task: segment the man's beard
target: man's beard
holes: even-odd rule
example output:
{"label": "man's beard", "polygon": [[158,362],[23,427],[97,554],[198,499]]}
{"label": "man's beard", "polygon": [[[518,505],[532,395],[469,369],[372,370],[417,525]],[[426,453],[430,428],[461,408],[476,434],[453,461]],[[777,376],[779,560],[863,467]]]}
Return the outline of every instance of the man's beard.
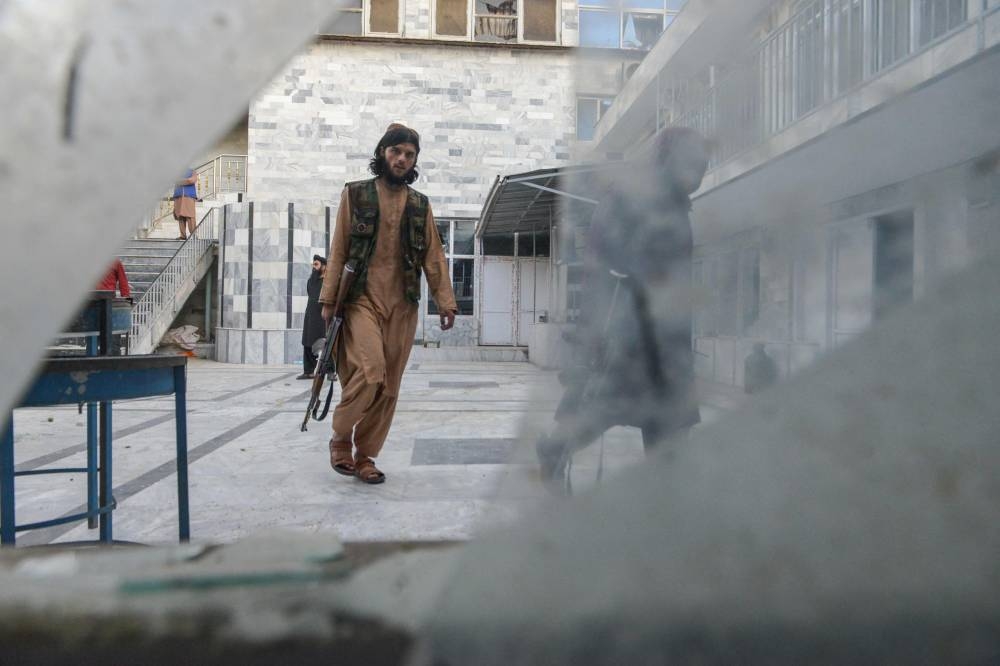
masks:
{"label": "man's beard", "polygon": [[403,176],[397,177],[389,166],[384,173],[384,177],[387,183],[394,186],[399,186],[408,185],[413,172],[413,168],[410,169],[403,174]]}

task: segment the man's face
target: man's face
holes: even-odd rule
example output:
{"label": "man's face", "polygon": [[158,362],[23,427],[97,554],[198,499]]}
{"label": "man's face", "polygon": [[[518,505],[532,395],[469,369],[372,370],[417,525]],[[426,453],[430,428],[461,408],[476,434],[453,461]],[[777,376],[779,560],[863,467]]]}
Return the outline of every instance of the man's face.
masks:
{"label": "man's face", "polygon": [[407,177],[414,168],[417,160],[417,150],[415,145],[407,142],[391,146],[384,148],[384,154],[390,173],[394,179],[401,180]]}
{"label": "man's face", "polygon": [[322,272],[322,269],[323,265],[320,261],[316,260],[315,259],[312,263],[312,267],[314,271],[321,272]]}

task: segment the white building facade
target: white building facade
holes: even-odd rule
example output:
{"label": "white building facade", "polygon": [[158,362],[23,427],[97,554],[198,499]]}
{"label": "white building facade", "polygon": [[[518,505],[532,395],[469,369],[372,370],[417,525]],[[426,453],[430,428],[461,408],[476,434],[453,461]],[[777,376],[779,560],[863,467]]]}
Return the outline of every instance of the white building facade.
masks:
{"label": "white building facade", "polygon": [[[366,177],[374,147],[390,122],[403,122],[421,133],[420,177],[414,186],[429,196],[448,254],[460,312],[455,329],[442,336],[433,302],[422,298],[423,321],[416,338],[447,346],[524,345],[525,335],[484,339],[483,311],[508,310],[526,288],[522,268],[509,276],[485,275],[484,251],[507,255],[505,243],[484,242],[473,234],[490,188],[500,174],[568,165],[590,138],[601,113],[658,35],[676,16],[676,0],[621,0],[578,4],[569,0],[357,0],[332,19],[316,40],[261,91],[249,108],[247,147],[247,191],[244,203],[231,206],[220,261],[221,316],[216,356],[226,362],[296,363],[308,268],[305,257],[328,251],[331,225],[344,183]],[[529,273],[545,285],[548,262],[542,253]],[[531,252],[547,253],[547,228],[534,239]]]}
{"label": "white building facade", "polygon": [[714,160],[694,203],[696,314],[694,337],[700,377],[742,387],[745,361],[755,343],[762,342],[785,376],[806,366],[825,350],[846,342],[899,305],[919,297],[937,281],[995,247],[1000,236],[1000,124],[995,120],[1000,98],[1000,3],[996,0],[750,0],[724,17],[710,10],[711,2],[692,0],[619,94],[595,130],[597,154],[629,155],[659,128],[672,125],[696,127],[714,143]]}

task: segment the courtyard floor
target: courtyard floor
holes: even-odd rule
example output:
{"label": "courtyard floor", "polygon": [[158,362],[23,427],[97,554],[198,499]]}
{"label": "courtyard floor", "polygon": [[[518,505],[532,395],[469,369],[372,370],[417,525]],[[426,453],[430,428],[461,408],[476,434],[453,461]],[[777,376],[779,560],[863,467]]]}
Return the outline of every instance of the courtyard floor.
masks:
{"label": "courtyard floor", "polygon": [[[388,481],[374,487],[334,473],[328,463],[329,416],[324,422],[311,421],[308,433],[299,432],[310,383],[294,379],[301,369],[291,366],[241,366],[191,359],[188,383],[188,418],[191,539],[226,543],[272,527],[309,531],[334,531],[343,543],[467,540],[480,529],[515,517],[545,496],[534,460],[534,439],[548,425],[560,392],[555,375],[527,363],[412,361],[405,376],[394,425],[378,462]],[[171,543],[177,538],[173,397],[119,402],[114,405],[114,537],[118,540],[147,543]],[[15,451],[18,470],[85,465],[85,416],[72,407],[20,409],[15,412]],[[85,476],[77,474],[17,477],[17,523],[25,523],[82,511],[85,500]],[[574,487],[581,491],[594,484],[599,465],[607,478],[641,461],[644,455],[637,430],[616,427],[604,437],[604,447],[593,446],[574,460]],[[19,546],[96,539],[83,523],[19,533]],[[739,403],[740,395],[731,389],[703,387],[703,420],[708,423]]]}

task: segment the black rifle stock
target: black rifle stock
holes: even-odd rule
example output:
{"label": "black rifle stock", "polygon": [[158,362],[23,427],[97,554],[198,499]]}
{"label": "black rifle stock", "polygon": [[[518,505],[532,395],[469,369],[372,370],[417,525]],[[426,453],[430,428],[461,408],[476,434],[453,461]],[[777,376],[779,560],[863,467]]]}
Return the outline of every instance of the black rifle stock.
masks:
{"label": "black rifle stock", "polygon": [[[354,267],[349,261],[344,267],[340,279],[334,309],[334,314],[328,325],[323,350],[318,358],[313,378],[310,398],[301,427],[302,432],[307,431],[307,426],[310,416],[316,420],[320,421],[324,419],[329,410],[333,392],[333,384],[336,380],[336,367],[335,348],[343,323],[346,300],[356,275]],[[322,414],[318,413],[323,385],[328,377],[331,382]]]}

